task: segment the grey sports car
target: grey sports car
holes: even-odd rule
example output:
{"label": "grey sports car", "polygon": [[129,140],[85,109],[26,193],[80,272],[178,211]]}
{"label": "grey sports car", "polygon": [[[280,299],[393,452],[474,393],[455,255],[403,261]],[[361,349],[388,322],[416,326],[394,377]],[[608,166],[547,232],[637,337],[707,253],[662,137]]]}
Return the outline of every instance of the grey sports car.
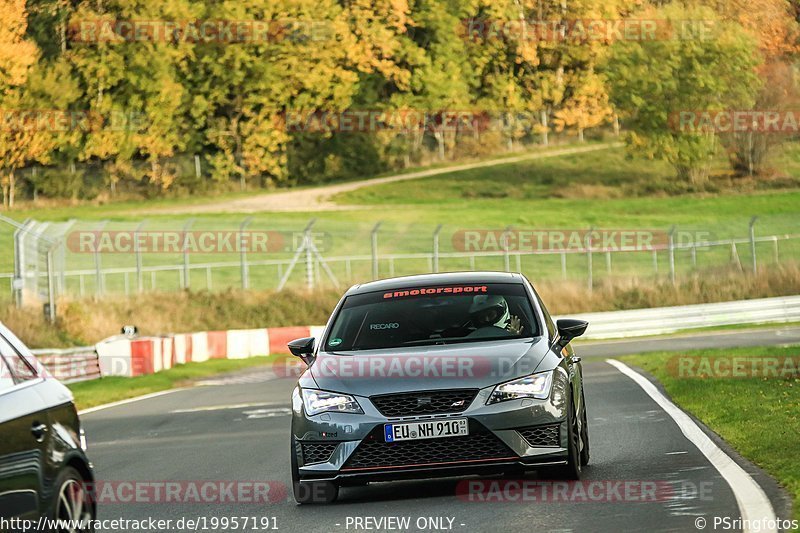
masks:
{"label": "grey sports car", "polygon": [[298,503],[331,502],[337,498],[340,486],[401,479],[514,473],[548,466],[560,478],[578,479],[589,460],[589,440],[580,361],[569,342],[586,331],[587,322],[563,318],[555,324],[530,282],[521,274],[501,272],[470,272],[423,275],[382,280],[351,287],[337,305],[320,339],[306,338],[289,342],[290,351],[308,365],[292,395],[291,464],[295,499]]}

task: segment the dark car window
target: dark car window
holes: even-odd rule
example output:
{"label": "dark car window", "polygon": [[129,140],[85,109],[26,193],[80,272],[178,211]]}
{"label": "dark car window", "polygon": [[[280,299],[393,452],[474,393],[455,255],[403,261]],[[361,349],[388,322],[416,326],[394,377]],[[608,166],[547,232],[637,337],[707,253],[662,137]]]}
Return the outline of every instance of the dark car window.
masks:
{"label": "dark car window", "polygon": [[10,369],[13,377],[17,383],[23,382],[28,380],[35,379],[37,376],[35,372],[31,367],[1,335],[0,337],[0,354]]}
{"label": "dark car window", "polygon": [[333,324],[323,349],[327,351],[339,351],[380,349],[437,344],[447,344],[539,336],[539,326],[524,287],[518,284],[466,284],[455,286],[426,286],[360,294],[347,297]]}

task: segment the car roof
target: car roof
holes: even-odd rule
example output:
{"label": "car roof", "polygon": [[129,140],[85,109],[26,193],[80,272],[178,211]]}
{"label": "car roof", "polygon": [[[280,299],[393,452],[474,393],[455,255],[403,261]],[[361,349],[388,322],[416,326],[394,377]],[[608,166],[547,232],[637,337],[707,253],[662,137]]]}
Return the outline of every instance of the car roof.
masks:
{"label": "car roof", "polygon": [[522,284],[524,279],[519,273],[486,271],[459,272],[437,273],[390,278],[370,282],[353,286],[345,293],[349,295],[386,290],[403,289],[436,285],[471,284],[496,283],[505,283]]}

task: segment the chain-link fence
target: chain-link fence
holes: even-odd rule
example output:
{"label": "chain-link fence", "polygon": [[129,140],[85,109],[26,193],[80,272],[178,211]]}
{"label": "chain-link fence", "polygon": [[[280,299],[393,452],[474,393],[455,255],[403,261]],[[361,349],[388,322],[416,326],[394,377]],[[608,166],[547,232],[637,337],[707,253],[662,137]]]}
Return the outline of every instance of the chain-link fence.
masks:
{"label": "chain-link fence", "polygon": [[81,297],[154,291],[247,289],[282,289],[286,287],[339,287],[373,279],[430,272],[465,270],[501,270],[522,272],[535,280],[565,280],[585,283],[589,289],[606,278],[672,278],[732,264],[743,272],[758,272],[759,268],[800,258],[800,227],[794,217],[743,218],[741,223],[708,229],[697,227],[562,228],[484,227],[389,222],[383,223],[305,220],[264,216],[243,217],[231,215],[206,218],[46,222],[29,220],[14,227],[14,271],[0,274],[9,281],[10,295],[18,305],[33,303],[49,305],[47,313],[56,313],[52,305],[59,296]]}

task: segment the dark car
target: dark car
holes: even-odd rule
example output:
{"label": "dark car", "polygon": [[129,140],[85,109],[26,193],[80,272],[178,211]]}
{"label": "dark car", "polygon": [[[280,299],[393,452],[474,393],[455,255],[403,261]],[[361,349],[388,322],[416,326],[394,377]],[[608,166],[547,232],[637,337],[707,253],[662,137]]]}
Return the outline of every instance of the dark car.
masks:
{"label": "dark car", "polygon": [[376,281],[353,287],[342,297],[320,339],[299,339],[290,343],[290,351],[309,364],[293,393],[291,464],[295,499],[300,503],[335,500],[341,485],[400,479],[520,472],[547,467],[563,478],[578,479],[589,460],[589,442],[581,363],[569,342],[586,331],[587,322],[564,319],[555,324],[532,285],[519,273],[471,272],[424,275]]}
{"label": "dark car", "polygon": [[[27,348],[8,328],[0,323],[0,523],[0,530],[12,531],[20,528],[21,520],[34,520],[38,526],[40,517],[54,519],[91,521],[95,516],[95,508],[89,496],[89,489],[94,483],[93,470],[85,452],[86,443],[71,392],[48,373]],[[64,527],[42,522],[41,530],[90,531],[90,527],[79,528],[65,523]]]}

